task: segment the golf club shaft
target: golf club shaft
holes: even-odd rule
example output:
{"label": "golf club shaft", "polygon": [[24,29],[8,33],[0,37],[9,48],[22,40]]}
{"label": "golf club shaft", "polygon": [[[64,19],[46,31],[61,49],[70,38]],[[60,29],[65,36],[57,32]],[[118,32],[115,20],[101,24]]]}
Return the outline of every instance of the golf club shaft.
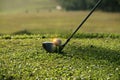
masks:
{"label": "golf club shaft", "polygon": [[95,10],[102,1],[103,0],[99,0],[96,4],[92,9],[90,12],[84,19],[81,23],[73,33],[66,41],[62,46],[61,49],[62,52],[63,49],[73,36],[79,29],[85,22]]}

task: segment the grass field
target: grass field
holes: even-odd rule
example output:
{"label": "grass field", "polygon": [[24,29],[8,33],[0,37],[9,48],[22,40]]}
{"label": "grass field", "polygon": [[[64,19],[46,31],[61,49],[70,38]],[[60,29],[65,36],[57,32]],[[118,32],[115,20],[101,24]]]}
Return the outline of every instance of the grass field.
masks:
{"label": "grass field", "polygon": [[[120,78],[120,35],[114,35],[114,34],[110,36],[109,34],[99,34],[95,36],[97,34],[86,34],[87,37],[83,36],[81,39],[79,35],[75,35],[79,37],[73,38],[70,42],[64,49],[62,54],[54,53],[46,53],[46,52],[42,47],[41,43],[45,41],[51,41],[53,37],[58,36],[56,37],[61,37],[61,38],[63,42],[67,39],[62,35],[52,35],[48,34],[44,35],[47,38],[42,38],[43,35],[38,34],[39,35],[4,35],[0,36],[0,80],[39,80],[43,79],[52,80],[79,80],[119,80]],[[99,37],[102,36],[104,37]]]}
{"label": "grass field", "polygon": [[[0,14],[0,33],[8,33],[6,34],[12,33],[23,30],[25,30],[25,29],[33,33],[62,33],[67,32],[69,33],[73,31],[80,23],[83,19],[88,13],[88,11],[82,11],[72,12],[54,11],[52,12],[46,11],[38,13],[31,13],[25,14],[27,13],[11,14]],[[99,12],[95,12],[88,20],[83,26],[79,32],[84,32],[101,33],[120,33],[120,26],[119,28],[120,22],[120,13],[113,13]]]}
{"label": "grass field", "polygon": [[[88,13],[90,11],[81,11],[71,12],[73,11],[68,12],[64,11],[65,10],[59,11],[55,10],[56,6],[58,5],[56,1],[54,0],[26,0],[28,1],[22,0],[11,0],[13,1],[7,0],[1,0],[0,3],[0,33],[7,34],[8,34],[25,30],[27,30],[32,33],[53,33],[53,34],[55,33],[72,32],[80,23],[83,19]],[[120,33],[120,26],[119,28],[120,22],[120,13],[111,13],[96,11],[89,19],[81,29],[80,32],[104,33]]]}
{"label": "grass field", "polygon": [[72,12],[72,11],[67,12],[63,10],[64,11],[58,11],[54,10],[57,3],[52,0],[1,0],[0,3],[0,80],[120,80],[120,13],[110,13],[98,11],[94,12],[93,14],[83,26],[77,33],[65,48],[61,54],[55,53],[47,53],[42,47],[42,42],[48,41],[52,41],[53,38],[57,37],[61,39],[63,44],[65,41],[76,28],[84,18],[90,11],[76,11]]}
{"label": "grass field", "polygon": [[0,0],[0,12],[3,13],[18,13],[25,12],[29,13],[33,12],[37,12],[45,10],[54,10],[55,9],[57,4],[55,0]]}

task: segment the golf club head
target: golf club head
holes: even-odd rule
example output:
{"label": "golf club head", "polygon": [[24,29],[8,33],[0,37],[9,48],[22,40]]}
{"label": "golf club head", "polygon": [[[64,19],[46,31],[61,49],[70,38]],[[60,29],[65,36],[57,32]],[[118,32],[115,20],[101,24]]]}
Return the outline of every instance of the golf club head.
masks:
{"label": "golf club head", "polygon": [[50,53],[55,53],[53,52],[57,53],[61,53],[62,47],[63,46],[57,46],[53,44],[55,43],[51,42],[43,42],[42,45],[45,50]]}
{"label": "golf club head", "polygon": [[56,51],[56,46],[51,42],[43,42],[42,45],[44,49],[48,52],[52,53]]}

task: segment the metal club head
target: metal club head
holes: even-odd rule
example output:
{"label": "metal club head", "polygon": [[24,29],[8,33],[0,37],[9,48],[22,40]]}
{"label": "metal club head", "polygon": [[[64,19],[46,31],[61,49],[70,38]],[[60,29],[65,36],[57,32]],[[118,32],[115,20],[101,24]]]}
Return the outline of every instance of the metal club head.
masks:
{"label": "metal club head", "polygon": [[48,52],[52,53],[56,51],[56,46],[52,43],[54,42],[43,42],[42,45],[44,49]]}
{"label": "metal club head", "polygon": [[61,47],[62,47],[61,43],[63,42],[58,38],[54,38],[52,42],[43,42],[42,45],[45,50],[50,53],[55,53],[53,52],[57,53],[60,53],[62,49]]}
{"label": "metal club head", "polygon": [[51,42],[43,42],[42,45],[43,47],[46,51],[52,53],[50,52],[54,52],[54,44]]}
{"label": "metal club head", "polygon": [[43,41],[42,46],[46,51],[50,53],[54,53],[55,52],[60,53],[61,49],[61,46],[57,46],[52,42],[44,42]]}

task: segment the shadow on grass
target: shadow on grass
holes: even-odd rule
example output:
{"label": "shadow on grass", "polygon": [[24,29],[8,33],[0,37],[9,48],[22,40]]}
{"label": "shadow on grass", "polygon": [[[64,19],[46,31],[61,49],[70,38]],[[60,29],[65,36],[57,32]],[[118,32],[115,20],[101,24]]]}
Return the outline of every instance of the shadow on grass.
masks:
{"label": "shadow on grass", "polygon": [[17,32],[12,33],[15,35],[21,35],[25,34],[29,35],[32,34],[32,33],[25,29]]}
{"label": "shadow on grass", "polygon": [[76,58],[81,58],[85,60],[89,60],[93,59],[98,60],[105,60],[111,63],[116,63],[114,64],[120,65],[120,50],[114,50],[101,47],[99,47],[92,45],[88,45],[86,46],[78,46],[80,47],[76,46],[72,46],[72,50],[70,47],[70,49],[66,49],[64,53],[63,51],[63,55],[69,57],[70,57],[73,58],[71,57],[78,59]]}

